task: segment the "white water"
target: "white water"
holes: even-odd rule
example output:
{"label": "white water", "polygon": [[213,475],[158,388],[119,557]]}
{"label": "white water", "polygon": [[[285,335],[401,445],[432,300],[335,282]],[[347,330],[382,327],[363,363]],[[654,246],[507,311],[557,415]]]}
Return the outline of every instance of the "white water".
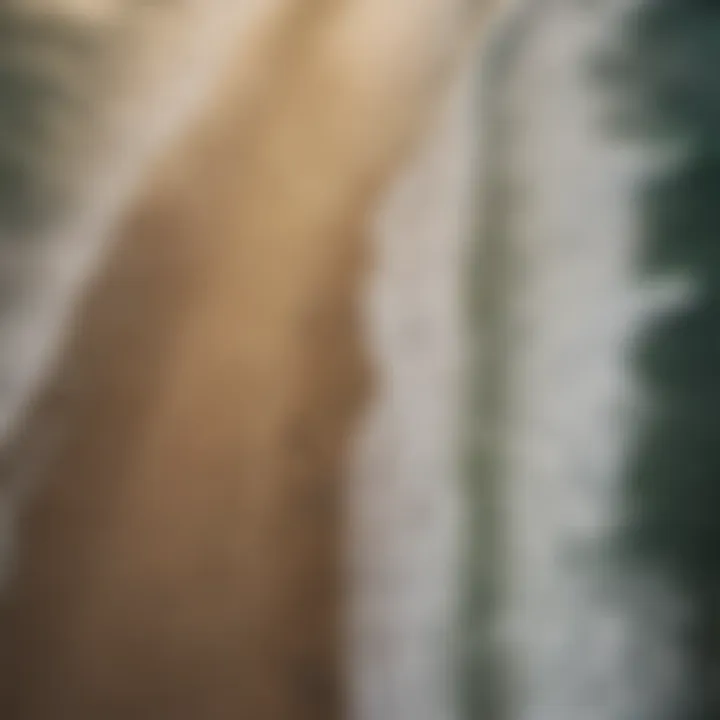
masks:
{"label": "white water", "polygon": [[[511,130],[502,161],[511,174],[511,206],[499,238],[472,238],[472,242],[506,242],[516,284],[505,288],[509,331],[506,455],[499,490],[502,494],[506,586],[502,588],[509,655],[508,720],[662,720],[680,716],[687,690],[678,640],[687,614],[671,584],[648,568],[625,569],[605,552],[623,511],[621,496],[625,461],[648,407],[628,362],[632,340],[653,316],[692,298],[692,289],[681,276],[650,286],[640,283],[632,267],[642,239],[635,190],[667,161],[649,147],[624,145],[603,135],[598,121],[610,98],[586,75],[592,53],[621,43],[624,17],[632,2],[557,0],[547,2],[519,44],[521,49],[500,85]],[[381,269],[374,285],[368,318],[384,385],[359,449],[353,494],[355,570],[353,701],[356,720],[452,720],[463,715],[449,681],[455,671],[450,644],[453,632],[462,497],[458,487],[456,421],[462,389],[457,381],[461,334],[459,305],[462,249],[470,238],[473,165],[476,134],[483,125],[467,84],[442,132],[400,184],[379,225]],[[517,4],[520,15],[531,7],[531,1]],[[491,150],[496,138],[484,137]]]}
{"label": "white water", "polygon": [[587,75],[590,54],[619,42],[628,2],[585,3],[567,0],[549,3],[525,41],[507,90],[514,129],[507,159],[512,172],[514,200],[502,241],[510,243],[518,284],[507,288],[508,310],[514,324],[509,374],[509,417],[505,490],[508,575],[507,599],[513,674],[513,720],[660,720],[674,716],[683,694],[683,675],[677,640],[683,618],[680,600],[662,578],[646,573],[623,574],[603,550],[620,518],[623,463],[645,410],[640,388],[630,373],[628,352],[633,338],[652,315],[690,298],[682,278],[670,278],[659,287],[640,286],[631,269],[640,241],[639,214],[632,192],[658,166],[650,148],[631,147],[603,137],[597,124],[606,99]]}
{"label": "white water", "polygon": [[471,217],[474,129],[472,77],[462,77],[453,91],[439,125],[392,192],[376,224],[377,267],[368,300],[366,325],[380,383],[357,453],[350,494],[352,571],[352,612],[350,670],[353,720],[453,720],[457,715],[451,642],[456,623],[459,508],[460,501],[457,445],[459,354],[461,323],[459,284],[463,242],[468,238],[468,222]]}

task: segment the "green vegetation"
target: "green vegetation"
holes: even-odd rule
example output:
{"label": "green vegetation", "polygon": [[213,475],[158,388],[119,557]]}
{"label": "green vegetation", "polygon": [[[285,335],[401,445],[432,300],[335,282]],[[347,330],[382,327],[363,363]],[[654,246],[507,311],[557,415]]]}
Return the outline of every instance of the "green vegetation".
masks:
{"label": "green vegetation", "polygon": [[697,616],[685,649],[692,661],[694,707],[681,720],[714,720],[720,717],[720,480],[720,72],[720,4],[707,0],[654,0],[643,5],[628,28],[628,53],[619,63],[602,65],[605,75],[624,85],[626,92],[612,119],[613,127],[632,142],[676,143],[686,151],[680,163],[651,181],[643,191],[644,245],[640,271],[649,279],[678,271],[688,272],[704,291],[700,300],[688,308],[660,318],[640,340],[635,357],[635,372],[652,400],[653,414],[629,466],[628,500],[633,513],[624,539],[631,554],[664,567],[689,595]]}
{"label": "green vegetation", "polygon": [[33,227],[63,202],[71,183],[67,181],[72,172],[71,162],[75,159],[78,142],[87,141],[88,124],[84,120],[91,108],[94,83],[98,81],[98,71],[102,63],[102,37],[59,17],[33,14],[4,5],[0,7],[0,230],[15,230]]}

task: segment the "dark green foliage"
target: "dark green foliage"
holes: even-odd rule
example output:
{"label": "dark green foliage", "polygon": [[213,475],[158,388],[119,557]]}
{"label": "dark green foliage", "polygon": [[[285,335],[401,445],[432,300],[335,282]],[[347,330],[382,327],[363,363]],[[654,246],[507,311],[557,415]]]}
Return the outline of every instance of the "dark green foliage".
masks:
{"label": "dark green foliage", "polygon": [[87,126],[86,116],[92,110],[93,86],[102,58],[102,44],[99,34],[60,17],[34,14],[0,5],[0,231],[33,229],[63,203],[70,185],[71,163],[74,151],[72,144]]}
{"label": "dark green foliage", "polygon": [[702,288],[701,298],[689,307],[662,317],[640,339],[635,357],[635,372],[649,394],[654,412],[628,467],[628,498],[632,513],[625,540],[631,553],[664,567],[689,595],[698,614],[685,649],[691,659],[694,706],[681,719],[714,720],[720,717],[719,675],[720,661],[720,147],[720,3],[715,0],[647,0],[628,25],[628,55],[601,66],[606,78],[625,85],[625,92],[612,119],[614,129],[635,141],[678,141],[685,152],[680,163],[644,188],[644,243],[640,273],[648,279],[679,270],[689,273]]}
{"label": "dark green foliage", "polygon": [[717,3],[700,0],[647,0],[627,18],[623,49],[599,59],[592,73],[602,73],[613,92],[623,84],[627,93],[615,119],[617,129],[647,139],[654,134],[675,139],[682,138],[694,142],[708,143],[717,150],[717,129],[720,124],[720,80],[714,55],[720,43],[720,28],[717,21],[720,7]]}

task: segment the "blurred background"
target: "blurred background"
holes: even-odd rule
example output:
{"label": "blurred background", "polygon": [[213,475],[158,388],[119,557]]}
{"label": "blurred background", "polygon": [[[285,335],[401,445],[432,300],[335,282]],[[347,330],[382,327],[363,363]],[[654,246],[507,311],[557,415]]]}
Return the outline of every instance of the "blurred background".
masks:
{"label": "blurred background", "polygon": [[157,3],[6,0],[0,8],[0,712],[2,720],[237,720],[713,720],[720,717],[719,522],[720,262],[720,145],[720,8],[705,0],[523,0],[490,10],[458,0],[350,1],[338,9],[314,1]]}

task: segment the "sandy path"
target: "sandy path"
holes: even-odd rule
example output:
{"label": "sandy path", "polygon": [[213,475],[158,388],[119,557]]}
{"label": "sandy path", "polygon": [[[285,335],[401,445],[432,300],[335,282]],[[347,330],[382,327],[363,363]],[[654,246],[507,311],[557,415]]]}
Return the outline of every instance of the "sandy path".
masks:
{"label": "sandy path", "polygon": [[[340,623],[343,598],[342,463],[369,384],[355,307],[366,263],[366,224],[376,196],[432,96],[427,79],[444,59],[445,35],[431,1],[418,25],[427,37],[395,24],[387,46],[353,43],[353,33],[378,30],[372,22],[385,0],[376,7],[354,4],[334,15],[321,3],[296,17],[273,74],[252,106],[230,92],[165,168],[126,221],[115,255],[85,303],[63,364],[9,462],[27,474],[26,462],[34,461],[33,480],[45,488],[29,505],[19,529],[16,569],[0,612],[0,714],[5,720],[226,718],[319,720],[339,717],[343,702]],[[410,57],[426,44],[418,64],[387,63],[405,48]]]}
{"label": "sandy path", "polygon": [[[119,252],[88,301],[63,372],[28,435],[36,439],[50,420],[63,430],[38,474],[48,488],[31,507],[21,528],[18,573],[5,600],[2,718],[329,718],[338,716],[340,699],[338,668],[339,553],[338,462],[348,423],[356,411],[363,375],[350,317],[358,272],[353,219],[364,189],[331,200],[331,213],[313,207],[292,166],[302,152],[318,155],[319,128],[299,110],[297,90],[317,73],[313,58],[267,99],[268,111],[243,133],[236,132],[234,113],[225,111],[181,162],[182,176],[196,180],[184,186],[165,179],[129,222]],[[278,148],[285,137],[290,144],[306,142],[294,155]],[[298,136],[287,136],[289,116],[300,123]],[[246,172],[238,179],[236,157],[243,157]]]}

